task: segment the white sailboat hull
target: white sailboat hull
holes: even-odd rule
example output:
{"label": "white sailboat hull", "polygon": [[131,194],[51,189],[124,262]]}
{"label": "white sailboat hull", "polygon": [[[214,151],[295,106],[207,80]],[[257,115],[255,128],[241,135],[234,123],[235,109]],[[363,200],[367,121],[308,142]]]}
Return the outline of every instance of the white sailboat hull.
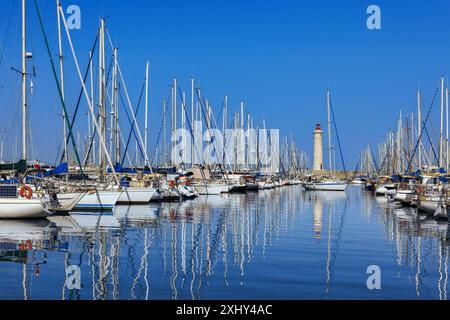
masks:
{"label": "white sailboat hull", "polygon": [[306,190],[315,191],[345,191],[347,187],[347,183],[333,182],[326,182],[322,183],[318,182],[320,183],[309,183],[304,185],[304,186]]}
{"label": "white sailboat hull", "polygon": [[419,204],[418,205],[418,209],[425,212],[434,214],[439,204],[439,200],[436,201],[432,200],[421,200]]}
{"label": "white sailboat hull", "polygon": [[150,202],[157,190],[153,188],[126,188],[121,194],[117,202],[119,204],[146,204]]}
{"label": "white sailboat hull", "polygon": [[213,184],[209,185],[198,185],[194,187],[197,191],[199,195],[219,195],[223,193],[228,193],[229,191],[230,186],[226,185],[216,184]]}
{"label": "white sailboat hull", "polygon": [[[116,204],[122,192],[112,191],[96,191],[94,192],[85,194],[74,207],[75,210],[112,210]],[[58,195],[58,200],[63,201],[68,198],[73,197],[77,195],[76,193],[68,193],[66,194]]]}
{"label": "white sailboat hull", "polygon": [[411,190],[402,190],[398,191],[394,198],[394,200],[407,204],[413,203],[411,202],[414,201],[415,197],[415,192]]}
{"label": "white sailboat hull", "polygon": [[198,194],[194,188],[190,186],[179,186],[178,189],[179,193],[185,198],[190,199],[194,198],[198,196]]}
{"label": "white sailboat hull", "polygon": [[394,196],[397,192],[396,188],[392,185],[385,185],[378,187],[375,191],[376,195],[383,195]]}
{"label": "white sailboat hull", "polygon": [[45,218],[52,215],[43,209],[40,199],[32,199],[30,200],[26,199],[14,198],[12,199],[0,199],[0,219],[34,219]]}
{"label": "white sailboat hull", "polygon": [[258,189],[261,190],[273,189],[276,186],[272,183],[268,182],[258,182]]}

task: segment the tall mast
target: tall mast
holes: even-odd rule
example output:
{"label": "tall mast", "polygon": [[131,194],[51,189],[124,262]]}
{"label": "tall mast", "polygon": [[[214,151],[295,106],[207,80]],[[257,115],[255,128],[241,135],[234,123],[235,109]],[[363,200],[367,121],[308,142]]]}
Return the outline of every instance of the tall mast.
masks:
{"label": "tall mast", "polygon": [[408,159],[412,164],[414,159],[412,159],[412,153],[414,149],[414,141],[415,143],[414,134],[415,130],[414,125],[415,125],[414,118],[414,113],[411,113],[411,123],[410,138],[410,142],[409,151],[410,149],[409,155],[409,159]]}
{"label": "tall mast", "polygon": [[223,166],[225,170],[225,162],[226,156],[225,151],[226,153],[226,132],[228,125],[228,95],[225,95],[224,109],[223,116],[223,160]]}
{"label": "tall mast", "polygon": [[118,160],[114,151],[114,154],[113,152],[115,138],[115,126],[116,122],[115,120],[116,116],[115,113],[116,109],[115,106],[116,80],[117,63],[116,55],[117,51],[115,47],[113,51],[114,64],[112,76],[111,95],[111,101],[110,122],[110,131],[109,154],[110,154],[113,159],[114,157],[116,164]]}
{"label": "tall mast", "polygon": [[210,110],[209,101],[206,97],[205,106],[206,110],[205,111],[206,115],[206,119],[207,129],[209,133],[210,131],[211,125]]}
{"label": "tall mast", "polygon": [[[92,51],[89,51],[90,64],[89,69],[90,67],[90,101],[91,105],[94,105],[94,79],[93,74]],[[92,142],[92,163],[95,167],[96,160],[95,153],[96,153],[95,144],[95,138]],[[92,137],[95,131],[95,128],[93,124],[92,126],[92,130],[93,131],[89,130],[89,136]],[[89,128],[91,128],[90,123],[90,118],[91,116],[88,112],[88,118]],[[92,122],[95,120],[94,118]]]}
{"label": "tall mast", "polygon": [[[241,103],[240,124],[240,129],[242,130],[239,136],[239,145],[243,147],[244,150],[241,151],[244,153],[244,159],[246,158],[245,156],[245,140],[243,134],[245,133],[243,133],[245,121],[244,110],[244,102],[242,99]],[[239,169],[243,169],[240,164],[239,165]],[[244,167],[245,165],[246,164],[242,164]],[[242,141],[243,139],[244,141]]]}
{"label": "tall mast", "polygon": [[223,122],[223,133],[224,135],[228,127],[228,95],[225,95],[224,101],[224,105]]}
{"label": "tall mast", "polygon": [[166,119],[167,113],[167,104],[165,99],[164,98],[163,105],[163,148],[162,152],[163,156],[163,165],[166,166],[167,164],[167,136],[166,138],[167,132],[167,123]]}
{"label": "tall mast", "polygon": [[26,71],[27,73],[26,62],[27,55],[26,50],[26,0],[22,0],[22,159],[25,160],[27,159],[26,134],[26,123],[27,119],[26,115],[27,107],[27,101],[26,84],[27,78]]}
{"label": "tall mast", "polygon": [[449,118],[449,107],[448,102],[449,104],[448,97],[449,91],[447,85],[445,92],[446,111],[446,146],[445,150],[446,160],[446,171],[448,171],[449,167],[449,126],[448,122]]}
{"label": "tall mast", "polygon": [[241,101],[241,112],[240,117],[241,121],[240,126],[241,129],[244,129],[244,123],[245,119],[244,114],[244,101]]}
{"label": "tall mast", "polygon": [[327,103],[328,123],[328,149],[329,165],[329,169],[331,173],[333,169],[332,162],[332,153],[331,134],[331,123],[330,96],[330,91],[327,91]]}
{"label": "tall mast", "polygon": [[182,108],[181,112],[182,130],[182,153],[183,151],[182,162],[184,163],[188,161],[189,161],[186,156],[186,149],[185,149],[187,144],[186,141],[186,137],[185,133],[186,129],[186,115],[185,111],[186,105],[186,94],[184,90],[182,93]]}
{"label": "tall mast", "polygon": [[[60,13],[60,9],[61,5],[60,0],[56,0],[57,8],[57,14],[58,36],[59,53],[60,75],[60,84],[61,90],[62,100],[65,101],[65,90],[64,71],[63,60],[62,41],[61,20]],[[62,113],[63,125],[64,152],[65,156],[64,159],[68,165],[69,160],[67,139],[66,117],[65,112]],[[67,184],[69,176],[67,172],[65,179]]]}
{"label": "tall mast", "polygon": [[120,162],[120,141],[119,120],[119,106],[118,87],[118,83],[117,79],[118,73],[117,69],[118,67],[118,50],[116,47],[114,50],[114,59],[115,57],[114,66],[115,70],[114,71],[115,78],[114,83],[115,113],[115,153],[116,163]]}
{"label": "tall mast", "polygon": [[[148,93],[149,79],[149,61],[147,61],[146,66],[146,82],[145,87],[146,85],[145,105],[145,126],[144,131],[145,135],[144,140],[144,148],[147,153],[148,151],[148,99],[149,91]],[[149,165],[148,161],[145,162],[148,162],[146,163],[147,167]]]}
{"label": "tall mast", "polygon": [[439,167],[442,167],[443,163],[443,136],[444,116],[444,79],[442,76],[440,80],[441,92],[441,100],[440,119],[440,134],[439,153]]}
{"label": "tall mast", "polygon": [[[192,136],[194,136],[195,132],[195,108],[194,103],[195,99],[194,94],[194,77],[192,77],[191,80],[191,124]],[[191,163],[193,168],[195,160],[194,162],[195,156],[194,158],[195,147],[195,143],[194,138],[192,142],[191,155]]]}
{"label": "tall mast", "polygon": [[418,122],[417,128],[419,137],[418,144],[419,144],[418,149],[418,162],[419,170],[421,170],[422,166],[422,155],[421,157],[422,151],[422,141],[421,136],[422,126],[421,104],[421,93],[419,89],[417,92],[418,114],[418,118],[417,122]]}
{"label": "tall mast", "polygon": [[172,157],[171,162],[172,165],[175,165],[174,160],[175,162],[175,153],[174,155],[175,149],[175,141],[172,140],[173,135],[175,134],[177,121],[177,79],[175,78],[173,79],[172,92],[172,113],[171,136],[172,146],[171,153]]}
{"label": "tall mast", "polygon": [[[99,21],[101,22],[99,44],[99,105],[100,118],[99,116],[100,125],[99,125],[101,132],[99,132],[99,138],[106,142],[106,120],[105,97],[105,35],[104,31],[105,29],[105,22],[103,18]],[[99,157],[100,171],[102,175],[105,173],[106,159],[106,150],[103,150],[103,148],[99,148]]]}

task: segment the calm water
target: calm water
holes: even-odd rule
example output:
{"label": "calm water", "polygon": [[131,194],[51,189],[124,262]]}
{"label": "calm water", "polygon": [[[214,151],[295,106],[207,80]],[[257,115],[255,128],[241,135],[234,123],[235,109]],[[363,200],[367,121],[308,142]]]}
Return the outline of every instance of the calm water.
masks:
{"label": "calm water", "polygon": [[[98,215],[74,214],[41,221],[0,221],[0,299],[7,299],[239,299],[447,299],[448,275],[448,258],[447,223],[438,223],[417,215],[413,209],[405,209],[353,187],[346,193],[303,192],[300,187],[287,187],[253,194],[203,197],[190,202],[116,208],[113,214]],[[369,276],[366,271],[371,264],[381,268],[381,290],[368,290],[366,283]]]}

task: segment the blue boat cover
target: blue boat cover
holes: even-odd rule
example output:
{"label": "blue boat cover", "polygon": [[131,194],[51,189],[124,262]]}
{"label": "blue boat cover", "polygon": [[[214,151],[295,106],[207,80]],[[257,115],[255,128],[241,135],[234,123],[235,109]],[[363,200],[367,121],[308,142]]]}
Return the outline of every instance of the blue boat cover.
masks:
{"label": "blue boat cover", "polygon": [[57,167],[53,169],[47,171],[44,176],[47,177],[55,175],[62,175],[68,173],[68,166],[67,162],[63,162],[65,163],[62,163]]}

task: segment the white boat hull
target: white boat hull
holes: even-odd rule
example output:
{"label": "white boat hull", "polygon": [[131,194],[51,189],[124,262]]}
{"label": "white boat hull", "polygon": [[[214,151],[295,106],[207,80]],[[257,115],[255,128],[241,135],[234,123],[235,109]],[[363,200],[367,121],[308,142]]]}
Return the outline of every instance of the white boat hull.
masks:
{"label": "white boat hull", "polygon": [[258,189],[261,190],[265,190],[272,189],[276,186],[272,183],[268,182],[258,182]]}
{"label": "white boat hull", "polygon": [[306,190],[315,191],[345,191],[347,187],[347,183],[338,183],[326,182],[322,183],[318,182],[320,183],[309,183],[304,185],[304,186]]}
{"label": "white boat hull", "polygon": [[11,199],[5,198],[7,199],[0,199],[0,219],[34,219],[45,218],[51,215],[51,213],[48,213],[43,207],[39,199],[33,199],[29,200],[24,198],[15,198]]}
{"label": "white boat hull", "polygon": [[213,184],[209,185],[196,185],[195,188],[197,191],[199,195],[219,195],[223,193],[228,193],[229,191],[230,186],[226,185],[218,184]]}
{"label": "white boat hull", "polygon": [[421,200],[419,204],[418,205],[418,209],[425,212],[429,213],[434,214],[438,206],[439,202],[440,201],[428,200]]}
{"label": "white boat hull", "polygon": [[198,195],[196,191],[193,187],[189,186],[180,186],[179,185],[178,190],[182,197],[189,199],[191,199],[197,197]]}
{"label": "white boat hull", "polygon": [[[112,210],[116,204],[122,192],[114,191],[95,191],[84,195],[75,206],[73,210]],[[58,200],[63,201],[68,198],[73,197],[77,195],[77,193],[65,193],[67,194],[58,195]]]}
{"label": "white boat hull", "polygon": [[397,190],[393,187],[379,186],[375,191],[376,195],[383,195],[394,196],[397,192]]}
{"label": "white boat hull", "polygon": [[150,202],[157,190],[153,188],[126,188],[121,194],[117,202],[117,204],[146,204]]}
{"label": "white boat hull", "polygon": [[394,198],[394,200],[407,204],[408,204],[412,203],[415,199],[415,192],[411,190],[402,190],[397,192]]}

